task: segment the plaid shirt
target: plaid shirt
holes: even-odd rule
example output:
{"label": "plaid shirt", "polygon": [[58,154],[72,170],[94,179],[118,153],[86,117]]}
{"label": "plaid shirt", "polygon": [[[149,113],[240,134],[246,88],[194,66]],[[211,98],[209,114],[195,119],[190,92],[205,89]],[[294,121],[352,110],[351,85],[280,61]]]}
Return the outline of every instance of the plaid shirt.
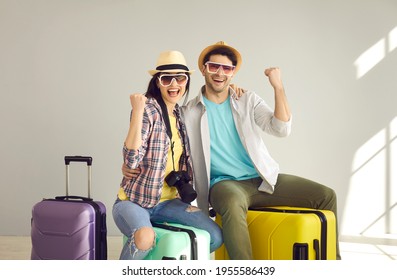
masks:
{"label": "plaid shirt", "polygon": [[[161,110],[160,106],[155,99],[149,98],[146,103],[143,119],[143,123],[141,132],[142,138],[142,145],[136,150],[128,150],[124,144],[123,151],[124,162],[129,168],[134,169],[140,166],[141,172],[137,177],[130,180],[123,178],[121,185],[129,200],[145,208],[151,208],[158,204],[164,182],[168,151],[170,148],[170,140],[167,134],[166,126],[162,118]],[[179,170],[187,170],[187,163],[189,166],[188,170],[190,176],[193,180],[192,164],[190,158],[190,150],[189,143],[185,126],[181,119],[180,113],[178,104],[176,105],[174,111],[177,121],[177,125],[178,131],[183,131],[185,138],[182,142],[186,145],[179,162]]]}

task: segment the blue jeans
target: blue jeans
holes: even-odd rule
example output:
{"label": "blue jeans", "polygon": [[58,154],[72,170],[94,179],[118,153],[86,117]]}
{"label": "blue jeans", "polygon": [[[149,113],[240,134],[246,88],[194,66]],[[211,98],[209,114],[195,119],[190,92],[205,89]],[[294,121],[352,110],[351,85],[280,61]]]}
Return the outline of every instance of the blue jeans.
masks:
{"label": "blue jeans", "polygon": [[183,202],[179,199],[168,200],[160,203],[152,208],[144,208],[130,201],[122,201],[117,199],[113,206],[113,218],[117,226],[124,235],[128,237],[128,240],[125,244],[120,255],[120,259],[133,259],[138,260],[143,259],[151,250],[141,250],[136,247],[133,238],[135,232],[142,227],[152,227],[151,222],[160,222],[176,223],[193,227],[205,230],[210,234],[210,251],[213,252],[223,244],[222,236],[222,232],[219,226],[210,218],[199,209]]}

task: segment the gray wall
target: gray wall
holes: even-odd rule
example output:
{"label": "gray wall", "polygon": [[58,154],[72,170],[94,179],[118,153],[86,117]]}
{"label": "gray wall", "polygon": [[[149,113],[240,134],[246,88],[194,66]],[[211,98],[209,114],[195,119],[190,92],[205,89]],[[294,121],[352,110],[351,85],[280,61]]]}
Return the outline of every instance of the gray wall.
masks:
{"label": "gray wall", "polygon": [[[64,155],[89,155],[93,157],[93,198],[105,202],[109,213],[108,226],[110,235],[119,234],[110,215],[121,177],[121,148],[127,129],[130,108],[128,94],[144,91],[149,80],[148,70],[154,67],[159,51],[176,48],[184,53],[191,68],[197,69],[197,57],[205,46],[222,39],[242,52],[243,65],[234,82],[243,87],[255,91],[273,106],[273,93],[263,74],[264,67],[281,66],[285,86],[294,117],[292,135],[282,140],[265,135],[264,139],[284,172],[300,175],[318,181],[335,189],[339,198],[339,213],[342,238],[380,235],[397,232],[396,218],[397,178],[395,174],[397,157],[397,96],[397,2],[393,0],[317,1],[313,0],[253,1],[177,1],[114,1],[0,0],[0,157],[0,235],[30,235],[31,207],[41,199],[63,194],[65,187]],[[75,163],[71,168],[71,193],[85,195],[86,166]],[[191,96],[195,96],[203,80],[197,71],[193,76]]]}

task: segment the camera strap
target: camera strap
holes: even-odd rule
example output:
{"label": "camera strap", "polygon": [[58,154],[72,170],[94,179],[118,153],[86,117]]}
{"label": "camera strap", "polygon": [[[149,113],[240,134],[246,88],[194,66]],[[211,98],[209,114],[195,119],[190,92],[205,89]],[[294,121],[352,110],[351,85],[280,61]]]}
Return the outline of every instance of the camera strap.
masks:
{"label": "camera strap", "polygon": [[[172,131],[170,123],[170,121],[167,108],[164,101],[161,96],[160,98],[156,98],[156,99],[159,104],[161,108],[161,114],[164,122],[166,126],[166,131],[168,136],[170,140],[171,152],[172,157],[173,169],[175,171],[174,151],[174,141],[172,141]],[[178,129],[181,136],[182,147],[183,147],[185,153],[186,153],[185,148],[186,147],[184,133],[181,128],[180,130],[177,125],[177,129]]]}

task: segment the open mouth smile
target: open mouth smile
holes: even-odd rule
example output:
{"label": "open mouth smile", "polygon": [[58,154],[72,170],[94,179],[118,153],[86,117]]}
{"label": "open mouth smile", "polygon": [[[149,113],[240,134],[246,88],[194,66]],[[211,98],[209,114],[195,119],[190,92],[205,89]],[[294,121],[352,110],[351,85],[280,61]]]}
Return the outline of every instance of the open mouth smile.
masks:
{"label": "open mouth smile", "polygon": [[180,92],[180,89],[172,88],[174,89],[170,89],[167,91],[169,96],[172,97],[178,97]]}
{"label": "open mouth smile", "polygon": [[216,84],[220,84],[226,81],[225,80],[225,79],[221,77],[213,77],[212,79]]}

